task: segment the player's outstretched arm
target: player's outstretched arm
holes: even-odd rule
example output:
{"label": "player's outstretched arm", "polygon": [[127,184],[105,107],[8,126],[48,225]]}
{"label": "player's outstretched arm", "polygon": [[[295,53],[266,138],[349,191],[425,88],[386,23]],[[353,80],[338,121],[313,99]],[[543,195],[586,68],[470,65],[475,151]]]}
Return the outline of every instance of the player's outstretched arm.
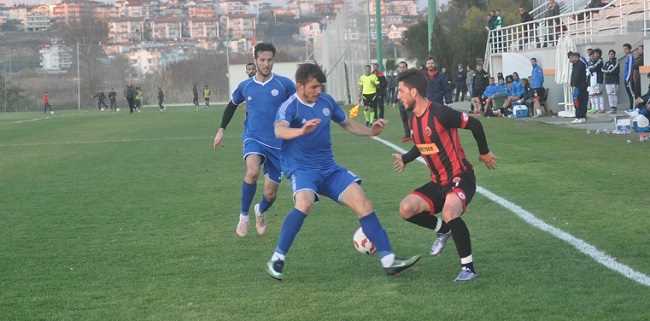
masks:
{"label": "player's outstretched arm", "polygon": [[289,127],[289,122],[282,120],[276,121],[274,126],[275,136],[280,139],[286,140],[290,140],[310,133],[320,124],[321,120],[317,118],[315,118],[304,122],[302,128],[293,128]]}
{"label": "player's outstretched arm", "polygon": [[224,134],[225,129],[231,120],[238,105],[230,101],[224,111],[220,127],[218,128],[213,141],[212,147],[216,150],[216,148],[222,145]]}
{"label": "player's outstretched arm", "polygon": [[480,155],[479,160],[485,164],[488,169],[496,169],[496,158],[494,154],[489,150],[485,133],[482,125],[480,121],[473,117],[469,117],[466,128],[471,131],[473,136],[477,143],[479,150]]}
{"label": "player's outstretched arm", "polygon": [[378,136],[383,130],[386,122],[382,118],[374,122],[371,128],[366,127],[363,125],[353,120],[348,119],[340,123],[340,126],[349,132],[355,135],[364,136]]}
{"label": "player's outstretched arm", "polygon": [[421,154],[417,146],[413,146],[407,153],[403,154],[392,154],[393,158],[393,167],[395,171],[399,173],[403,172],[407,164],[418,158]]}

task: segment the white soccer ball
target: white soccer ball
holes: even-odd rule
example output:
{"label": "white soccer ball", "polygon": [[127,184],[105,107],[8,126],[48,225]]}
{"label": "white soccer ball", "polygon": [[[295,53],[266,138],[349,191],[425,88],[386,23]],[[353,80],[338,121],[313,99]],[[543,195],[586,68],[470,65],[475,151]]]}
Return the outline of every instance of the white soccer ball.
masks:
{"label": "white soccer ball", "polygon": [[119,112],[121,110],[118,108],[116,108],[116,111]]}
{"label": "white soccer ball", "polygon": [[353,245],[355,249],[359,252],[363,254],[370,255],[374,255],[376,251],[374,244],[370,241],[364,233],[360,226],[353,234]]}
{"label": "white soccer ball", "polygon": [[50,114],[54,114],[54,111],[50,111]]}

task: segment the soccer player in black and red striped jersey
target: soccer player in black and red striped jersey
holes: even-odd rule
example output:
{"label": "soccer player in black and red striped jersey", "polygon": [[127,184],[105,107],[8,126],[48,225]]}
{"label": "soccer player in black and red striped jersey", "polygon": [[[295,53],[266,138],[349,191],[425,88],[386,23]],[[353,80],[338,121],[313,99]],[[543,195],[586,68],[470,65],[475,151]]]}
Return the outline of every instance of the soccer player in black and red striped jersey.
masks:
{"label": "soccer player in black and red striped jersey", "polygon": [[[411,119],[412,137],[415,146],[405,154],[393,154],[394,169],[398,172],[402,172],[407,164],[420,156],[424,159],[431,172],[431,181],[415,190],[403,199],[400,204],[400,216],[410,222],[437,232],[437,236],[432,248],[432,255],[439,255],[450,236],[454,239],[461,263],[461,270],[455,281],[469,281],[478,276],[473,263],[469,230],[461,217],[476,191],[476,183],[472,166],[467,160],[456,129],[461,128],[470,130],[479,147],[480,159],[490,170],[496,168],[496,158],[489,150],[482,124],[476,119],[446,106],[430,101],[426,98],[426,77],[419,71],[411,69],[398,75],[399,91],[400,98],[406,109],[414,111]],[[442,220],[434,215],[442,211]]]}

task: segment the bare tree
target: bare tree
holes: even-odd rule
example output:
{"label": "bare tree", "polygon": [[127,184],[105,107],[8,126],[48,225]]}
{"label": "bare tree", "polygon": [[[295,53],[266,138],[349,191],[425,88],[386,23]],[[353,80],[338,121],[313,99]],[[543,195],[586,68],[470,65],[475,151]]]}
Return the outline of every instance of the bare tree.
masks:
{"label": "bare tree", "polygon": [[70,72],[76,72],[77,64],[79,64],[81,77],[81,95],[83,103],[89,103],[96,91],[102,87],[104,77],[101,64],[107,58],[101,44],[106,41],[108,32],[108,27],[106,23],[95,19],[90,11],[83,14],[77,19],[72,20],[67,23],[61,22],[56,25],[56,29],[61,34],[65,44],[73,48],[73,56],[76,56],[76,46],[79,45],[79,59],[73,59],[73,67]]}

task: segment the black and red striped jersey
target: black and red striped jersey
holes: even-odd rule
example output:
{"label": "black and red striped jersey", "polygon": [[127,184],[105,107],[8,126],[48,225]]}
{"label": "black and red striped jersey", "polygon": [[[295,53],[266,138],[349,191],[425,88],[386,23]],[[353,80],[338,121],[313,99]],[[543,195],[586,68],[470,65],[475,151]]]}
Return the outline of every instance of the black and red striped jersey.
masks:
{"label": "black and red striped jersey", "polygon": [[455,110],[449,107],[436,103],[430,103],[425,112],[419,116],[414,114],[411,120],[412,138],[420,156],[424,159],[431,172],[431,178],[433,182],[445,186],[449,185],[452,181],[454,177],[458,177],[465,171],[472,170],[472,166],[466,159],[465,153],[462,147],[457,128],[466,128],[470,120],[469,115]]}

